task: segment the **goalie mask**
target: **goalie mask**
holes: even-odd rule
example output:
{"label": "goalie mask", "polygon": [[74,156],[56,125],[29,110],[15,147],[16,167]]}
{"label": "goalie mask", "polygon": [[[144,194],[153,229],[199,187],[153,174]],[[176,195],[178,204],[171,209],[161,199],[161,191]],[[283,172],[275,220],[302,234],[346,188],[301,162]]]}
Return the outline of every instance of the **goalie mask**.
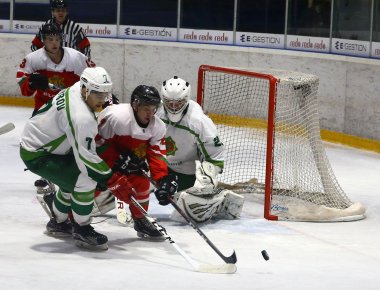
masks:
{"label": "goalie mask", "polygon": [[170,121],[175,123],[180,121],[185,112],[188,105],[191,93],[191,87],[189,83],[182,79],[175,76],[173,78],[163,82],[161,89],[161,96],[165,110],[167,114]]}

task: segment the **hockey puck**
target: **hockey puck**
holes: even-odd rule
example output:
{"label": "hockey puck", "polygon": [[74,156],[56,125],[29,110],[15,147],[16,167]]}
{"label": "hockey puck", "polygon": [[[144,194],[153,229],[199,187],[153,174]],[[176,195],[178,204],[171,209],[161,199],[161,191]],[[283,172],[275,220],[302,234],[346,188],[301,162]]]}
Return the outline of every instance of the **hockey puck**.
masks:
{"label": "hockey puck", "polygon": [[269,256],[267,252],[265,251],[267,250],[262,250],[261,253],[264,259],[267,261],[269,260]]}

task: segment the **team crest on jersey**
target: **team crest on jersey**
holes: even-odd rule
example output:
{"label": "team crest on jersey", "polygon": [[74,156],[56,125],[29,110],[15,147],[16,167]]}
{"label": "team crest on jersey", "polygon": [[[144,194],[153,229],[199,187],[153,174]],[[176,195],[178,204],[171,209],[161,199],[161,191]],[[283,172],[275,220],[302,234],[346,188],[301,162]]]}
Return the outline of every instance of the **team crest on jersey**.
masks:
{"label": "team crest on jersey", "polygon": [[166,151],[167,156],[175,155],[175,152],[179,149],[176,147],[176,143],[175,142],[171,137],[170,135],[169,137],[165,138],[166,142]]}
{"label": "team crest on jersey", "polygon": [[50,77],[48,81],[56,87],[60,89],[66,88],[65,87],[64,79],[62,77],[55,75],[51,77]]}
{"label": "team crest on jersey", "polygon": [[143,143],[142,143],[138,145],[133,151],[134,154],[139,158],[144,159],[146,156],[147,144]]}

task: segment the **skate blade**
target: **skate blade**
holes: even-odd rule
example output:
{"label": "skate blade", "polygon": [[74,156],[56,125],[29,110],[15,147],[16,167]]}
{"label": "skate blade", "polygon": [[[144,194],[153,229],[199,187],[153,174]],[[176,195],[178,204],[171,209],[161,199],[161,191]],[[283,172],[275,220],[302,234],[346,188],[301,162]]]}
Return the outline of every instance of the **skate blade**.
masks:
{"label": "skate blade", "polygon": [[147,241],[160,242],[164,241],[165,239],[165,237],[163,236],[151,236],[147,234],[139,232],[137,232],[137,236],[142,239]]}
{"label": "skate blade", "polygon": [[58,238],[66,238],[70,237],[71,239],[72,235],[73,234],[62,232],[50,232],[46,230],[43,233],[48,236]]}
{"label": "skate blade", "polygon": [[83,248],[92,251],[104,251],[108,250],[108,244],[106,243],[98,245],[92,245],[83,241],[77,240],[75,240],[75,245],[81,248]]}

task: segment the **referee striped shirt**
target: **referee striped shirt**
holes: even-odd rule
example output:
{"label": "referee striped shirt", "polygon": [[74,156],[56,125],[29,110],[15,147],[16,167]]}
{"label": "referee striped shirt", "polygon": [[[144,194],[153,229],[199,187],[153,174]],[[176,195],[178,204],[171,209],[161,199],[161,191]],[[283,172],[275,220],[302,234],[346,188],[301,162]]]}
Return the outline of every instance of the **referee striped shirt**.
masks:
{"label": "referee striped shirt", "polygon": [[[77,50],[81,52],[90,58],[90,54],[91,50],[89,41],[79,24],[67,18],[65,22],[59,26],[63,32],[63,41],[62,46],[66,47],[70,47]],[[43,47],[42,37],[41,32],[41,27],[32,42],[31,48],[32,52],[42,47]],[[48,20],[45,24],[56,23],[53,18]]]}

